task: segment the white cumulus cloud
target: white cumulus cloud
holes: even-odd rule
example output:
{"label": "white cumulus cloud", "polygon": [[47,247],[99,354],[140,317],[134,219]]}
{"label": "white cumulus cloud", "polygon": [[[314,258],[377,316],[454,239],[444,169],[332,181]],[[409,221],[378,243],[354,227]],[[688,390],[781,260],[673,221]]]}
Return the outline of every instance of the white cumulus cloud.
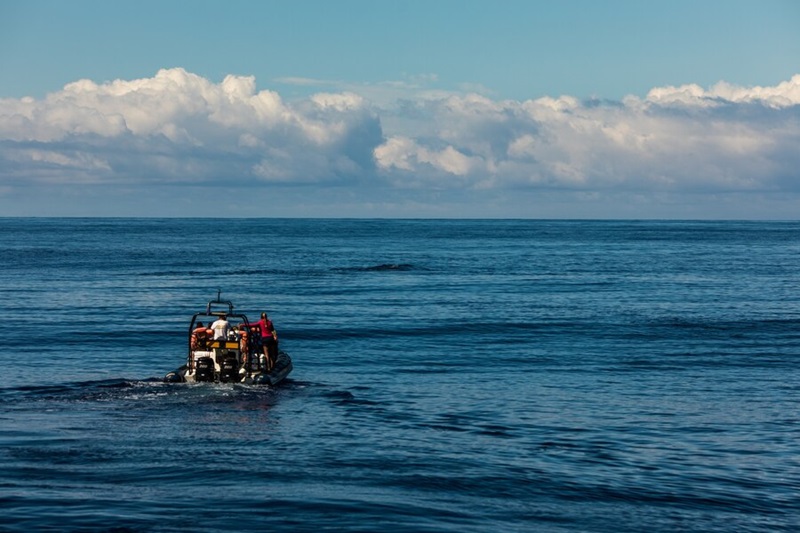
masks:
{"label": "white cumulus cloud", "polygon": [[[296,178],[325,180],[349,178],[338,174],[343,158],[356,157],[359,161],[348,167],[349,172],[364,172],[370,168],[370,157],[365,158],[353,144],[352,137],[375,145],[381,138],[378,119],[362,99],[354,95],[321,95],[297,105],[286,104],[276,92],[264,90],[257,91],[254,77],[229,75],[219,84],[177,68],[161,70],[153,78],[114,81],[100,84],[87,80],[74,82],[40,100],[29,99],[0,99],[0,156],[27,163],[29,178],[34,181],[43,162],[36,154],[61,150],[72,155],[63,160],[76,161],[82,158],[91,163],[83,170],[95,173],[99,181],[135,180],[198,181],[228,177],[244,182],[264,176],[264,160],[282,153],[271,167],[281,170],[273,179],[290,181]],[[70,183],[75,165],[60,165],[57,158],[51,157],[46,163],[49,170],[63,166],[63,182]],[[284,164],[287,156],[292,164]]]}
{"label": "white cumulus cloud", "polygon": [[415,138],[408,132],[390,137],[375,151],[378,166],[387,172],[426,173],[433,169],[455,174],[453,167],[431,164],[431,153],[442,153],[444,147],[468,159],[470,164],[458,166],[458,174],[471,176],[476,186],[491,178],[494,187],[528,185],[587,190],[715,190],[719,191],[800,189],[800,181],[794,177],[800,156],[795,148],[800,140],[800,75],[774,87],[743,88],[721,83],[708,90],[695,86],[654,88],[644,99],[629,97],[620,102],[594,101],[582,102],[570,96],[540,98],[524,101],[494,101],[478,95],[455,96],[415,103],[415,114],[425,116],[431,127],[424,138]]}
{"label": "white cumulus cloud", "polygon": [[800,74],[772,87],[743,87],[721,82],[707,89],[696,85],[653,88],[644,98],[630,96],[620,101],[582,100],[569,96],[546,96],[523,101],[494,99],[473,93],[426,92],[418,86],[404,97],[399,91],[393,101],[374,101],[351,85],[347,91],[322,93],[288,103],[275,91],[257,89],[255,77],[228,75],[219,84],[180,68],[159,70],[152,78],[103,82],[80,80],[42,98],[0,99],[0,186],[4,190],[41,184],[145,184],[149,183],[306,186],[310,184],[352,186],[354,195],[370,187],[445,190],[562,190],[593,194],[616,191],[650,194],[665,192],[713,193],[758,191],[800,193]]}

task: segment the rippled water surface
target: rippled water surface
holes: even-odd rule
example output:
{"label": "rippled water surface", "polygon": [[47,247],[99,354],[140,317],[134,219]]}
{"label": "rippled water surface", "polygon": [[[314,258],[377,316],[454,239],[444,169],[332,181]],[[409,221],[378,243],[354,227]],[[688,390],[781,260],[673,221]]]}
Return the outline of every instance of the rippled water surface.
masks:
{"label": "rippled water surface", "polygon": [[[800,223],[694,222],[15,219],[0,219],[0,286],[5,333],[0,398],[0,530],[270,531],[796,531],[800,518]],[[161,384],[160,378],[183,362],[189,318],[220,290],[250,317],[269,310],[296,370],[277,388]]]}

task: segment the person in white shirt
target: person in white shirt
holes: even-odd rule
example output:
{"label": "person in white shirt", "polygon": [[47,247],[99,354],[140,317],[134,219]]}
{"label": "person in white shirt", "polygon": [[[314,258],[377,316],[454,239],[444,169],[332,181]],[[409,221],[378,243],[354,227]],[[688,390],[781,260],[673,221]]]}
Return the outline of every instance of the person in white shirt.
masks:
{"label": "person in white shirt", "polygon": [[228,333],[233,330],[228,322],[226,315],[222,315],[219,319],[212,323],[211,328],[213,331],[213,340],[226,340],[228,336]]}

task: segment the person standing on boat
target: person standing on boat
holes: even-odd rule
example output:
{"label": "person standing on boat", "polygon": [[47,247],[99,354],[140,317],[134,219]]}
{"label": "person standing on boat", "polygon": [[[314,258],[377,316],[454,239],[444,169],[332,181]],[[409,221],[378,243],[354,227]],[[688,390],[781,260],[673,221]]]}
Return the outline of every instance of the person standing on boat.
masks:
{"label": "person standing on boat", "polygon": [[223,314],[211,325],[211,329],[213,332],[213,340],[225,340],[228,338],[228,334],[233,330],[227,320],[227,316]]}
{"label": "person standing on boat", "polygon": [[278,336],[273,324],[266,312],[262,312],[260,321],[250,324],[250,326],[259,329],[261,336],[261,342],[263,353],[267,359],[267,370],[271,370],[277,357],[278,345]]}

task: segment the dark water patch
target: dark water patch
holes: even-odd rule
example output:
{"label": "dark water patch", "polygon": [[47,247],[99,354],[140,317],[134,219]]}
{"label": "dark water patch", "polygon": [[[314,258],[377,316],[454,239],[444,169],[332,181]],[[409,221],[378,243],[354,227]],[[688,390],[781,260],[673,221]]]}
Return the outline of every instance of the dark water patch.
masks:
{"label": "dark water patch", "polygon": [[329,392],[323,393],[323,396],[331,399],[337,402],[349,402],[355,400],[355,396],[351,392],[347,391],[333,391]]}
{"label": "dark water patch", "polygon": [[480,434],[494,437],[509,438],[517,437],[515,428],[509,426],[493,424],[479,425],[479,428],[475,431]]}
{"label": "dark water patch", "polygon": [[329,399],[337,405],[344,406],[355,406],[374,407],[381,406],[382,402],[357,397],[349,391],[333,391],[324,393],[323,396]]}
{"label": "dark water patch", "polygon": [[451,374],[454,368],[464,367],[467,364],[437,365],[431,365],[429,366],[422,364],[420,366],[404,368],[397,368],[394,372],[401,374],[409,374],[413,375],[418,374]]}
{"label": "dark water patch", "polygon": [[489,322],[481,320],[470,320],[452,321],[444,323],[434,321],[427,324],[425,320],[415,318],[413,322],[407,320],[397,321],[394,327],[365,327],[357,328],[343,322],[336,329],[322,326],[311,329],[292,328],[291,332],[292,338],[306,340],[317,339],[334,340],[338,338],[363,338],[392,337],[424,339],[429,341],[438,337],[458,337],[478,348],[491,349],[493,343],[507,344],[520,342],[521,337],[533,341],[537,340],[536,335],[559,335],[592,334],[591,330],[594,326],[579,322]]}
{"label": "dark water patch", "polygon": [[138,276],[145,277],[164,277],[168,278],[181,277],[213,277],[256,277],[287,276],[306,276],[321,275],[326,272],[316,269],[308,269],[301,271],[290,269],[260,268],[250,269],[237,269],[213,267],[203,270],[197,270],[198,263],[194,262],[185,269],[177,269],[138,273]]}
{"label": "dark water patch", "polygon": [[[209,273],[206,271],[190,269],[186,269],[184,270],[168,270],[153,272],[142,272],[137,275],[141,277],[166,277],[171,278],[179,276],[182,277],[196,277],[206,275]],[[197,265],[193,263],[192,267],[196,267]]]}
{"label": "dark water patch", "polygon": [[375,271],[379,272],[386,271],[408,271],[415,270],[415,266],[411,264],[405,263],[386,263],[368,267],[363,270],[368,271]]}
{"label": "dark water patch", "polygon": [[335,272],[347,273],[350,272],[400,272],[421,271],[428,270],[409,263],[382,263],[376,265],[352,267],[338,267],[331,269]]}

